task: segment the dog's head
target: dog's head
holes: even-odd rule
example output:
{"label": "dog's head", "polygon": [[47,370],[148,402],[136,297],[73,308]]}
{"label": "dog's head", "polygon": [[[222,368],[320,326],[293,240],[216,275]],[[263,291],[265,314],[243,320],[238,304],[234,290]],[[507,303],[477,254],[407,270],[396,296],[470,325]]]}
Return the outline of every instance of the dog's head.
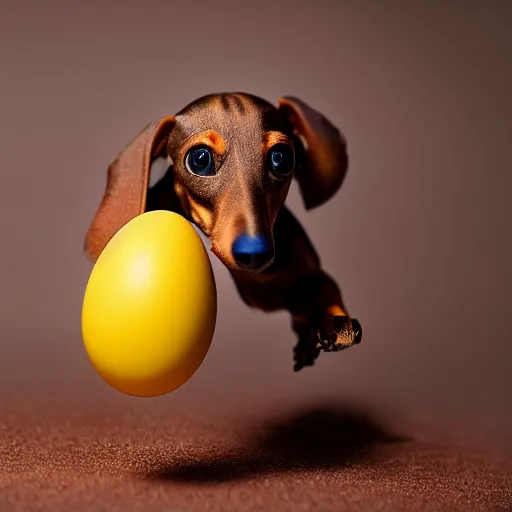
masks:
{"label": "dog's head", "polygon": [[[274,256],[273,226],[278,213],[286,198],[292,179],[297,179],[306,208],[311,209],[327,201],[341,186],[347,170],[346,142],[339,131],[322,115],[295,98],[281,98],[276,106],[252,95],[229,93],[205,96],[195,101],[173,116],[163,118],[144,129],[119,155],[109,168],[105,194],[87,236],[86,249],[92,260],[96,259],[110,238],[129,220],[149,209],[178,209],[195,223],[212,242],[212,250],[229,269],[258,272],[270,265]],[[161,156],[173,161],[166,175],[153,189],[149,189],[149,175],[152,163]]]}

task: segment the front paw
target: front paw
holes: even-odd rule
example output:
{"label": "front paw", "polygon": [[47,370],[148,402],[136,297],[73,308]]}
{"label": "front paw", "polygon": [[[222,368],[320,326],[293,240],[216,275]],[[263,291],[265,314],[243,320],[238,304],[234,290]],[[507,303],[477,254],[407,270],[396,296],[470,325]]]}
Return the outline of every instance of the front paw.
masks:
{"label": "front paw", "polygon": [[294,349],[294,371],[297,372],[307,366],[313,366],[315,361],[320,353],[320,349],[316,347],[314,336],[313,337],[311,332],[310,335],[305,337],[301,337],[296,345]]}
{"label": "front paw", "polygon": [[294,371],[297,372],[307,366],[313,366],[321,351],[328,352],[337,352],[356,344],[360,343],[362,338],[362,327],[357,319],[353,319],[347,316],[329,316],[321,323],[321,327],[312,329],[308,331],[307,335],[301,336],[294,349]]}
{"label": "front paw", "polygon": [[329,316],[324,319],[323,325],[317,330],[317,338],[316,349],[328,352],[335,352],[343,350],[355,344],[360,344],[362,337],[362,327],[358,320],[345,316]]}

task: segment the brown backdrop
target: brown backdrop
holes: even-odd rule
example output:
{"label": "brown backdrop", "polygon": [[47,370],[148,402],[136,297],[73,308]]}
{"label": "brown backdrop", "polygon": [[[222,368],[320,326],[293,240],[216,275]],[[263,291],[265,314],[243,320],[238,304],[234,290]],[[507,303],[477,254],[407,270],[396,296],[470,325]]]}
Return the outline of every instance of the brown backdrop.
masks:
{"label": "brown backdrop", "polygon": [[[218,411],[340,399],[440,418],[439,413],[501,423],[512,420],[511,222],[512,42],[512,3],[505,1],[479,2],[356,2],[310,1],[195,2],[4,2],[0,14],[0,159],[1,179],[0,393],[8,403],[54,405],[61,401],[93,405],[101,400],[138,407],[214,407]],[[310,213],[304,212],[295,186],[288,202],[310,234],[328,270],[340,283],[349,309],[364,323],[364,343],[341,354],[322,356],[317,365],[298,374],[292,372],[293,337],[286,314],[267,316],[243,306],[225,269],[213,260],[220,300],[217,330],[210,354],[198,374],[176,393],[145,403],[119,395],[101,382],[87,361],[81,344],[80,311],[84,289],[91,268],[82,251],[84,234],[103,192],[107,165],[138,130],[155,117],[173,113],[201,94],[228,90],[248,91],[273,101],[286,94],[296,95],[324,113],[346,133],[352,163],[343,189],[328,205]]]}

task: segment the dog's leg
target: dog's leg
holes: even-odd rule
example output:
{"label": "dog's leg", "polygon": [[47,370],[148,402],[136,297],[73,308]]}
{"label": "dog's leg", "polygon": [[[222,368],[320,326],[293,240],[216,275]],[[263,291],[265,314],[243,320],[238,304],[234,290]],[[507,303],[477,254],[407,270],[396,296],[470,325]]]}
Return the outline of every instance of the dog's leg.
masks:
{"label": "dog's leg", "polygon": [[276,253],[274,262],[269,268],[259,274],[250,274],[239,272],[232,273],[238,290],[243,300],[250,306],[268,312],[285,309],[290,312],[292,319],[292,327],[299,338],[294,350],[295,372],[306,366],[312,366],[321,351],[339,351],[361,341],[362,330],[358,321],[350,318],[344,305],[339,288],[330,276],[322,269],[318,256],[307,235],[297,220],[287,208],[283,207],[278,215],[274,228],[275,247]]}

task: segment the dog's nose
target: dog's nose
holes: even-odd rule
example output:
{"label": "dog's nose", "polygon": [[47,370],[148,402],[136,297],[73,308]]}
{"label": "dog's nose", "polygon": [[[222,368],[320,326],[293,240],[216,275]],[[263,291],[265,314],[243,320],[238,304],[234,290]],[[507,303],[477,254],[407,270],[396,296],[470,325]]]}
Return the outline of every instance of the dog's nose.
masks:
{"label": "dog's nose", "polygon": [[273,256],[273,249],[271,241],[265,235],[257,235],[253,237],[246,234],[242,234],[234,241],[232,248],[232,253],[235,260],[239,265],[248,269],[253,270],[260,268],[271,260]]}

